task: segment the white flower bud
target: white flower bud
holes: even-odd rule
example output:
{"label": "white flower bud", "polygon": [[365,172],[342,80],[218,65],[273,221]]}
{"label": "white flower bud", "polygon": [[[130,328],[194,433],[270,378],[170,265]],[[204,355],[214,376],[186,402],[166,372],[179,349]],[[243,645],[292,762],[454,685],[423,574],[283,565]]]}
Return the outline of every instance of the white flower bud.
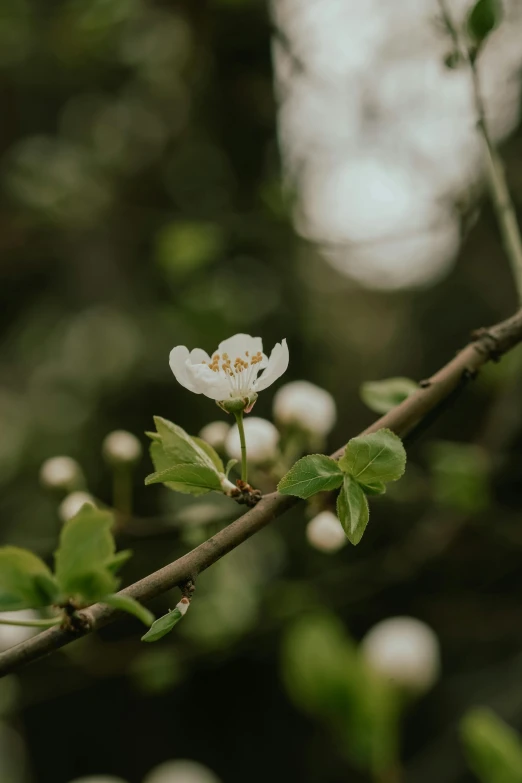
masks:
{"label": "white flower bud", "polygon": [[329,511],[323,511],[316,516],[307,524],[306,531],[306,536],[309,543],[315,548],[323,552],[330,553],[334,553],[343,547],[347,542],[347,538],[343,528],[339,520],[335,514]]}
{"label": "white flower bud", "polygon": [[41,467],[39,476],[41,485],[48,489],[60,489],[66,491],[71,491],[81,485],[83,478],[83,472],[78,462],[72,458],[67,456],[58,456],[46,460]]}
{"label": "white flower bud", "polygon": [[96,506],[95,499],[89,493],[81,491],[77,491],[66,496],[60,505],[58,511],[61,520],[65,523],[77,514],[85,503]]}
{"label": "white flower bud", "polygon": [[335,401],[331,394],[325,390],[307,381],[296,381],[283,385],[274,395],[273,410],[275,420],[284,425],[294,425],[317,436],[326,436],[334,426],[337,414]]}
{"label": "white flower bud", "polygon": [[144,783],[220,783],[219,778],[210,770],[206,767],[196,762],[187,760],[178,760],[176,761],[168,761],[153,769],[145,778]]}
{"label": "white flower bud", "polygon": [[438,639],[433,631],[423,622],[414,618],[404,616],[387,619],[375,625],[365,636],[361,645],[363,657],[371,668],[382,676],[407,689],[422,693],[428,690],[438,678],[440,667],[440,656]]}
{"label": "white flower bud", "polygon": [[[39,629],[35,627],[8,625],[0,624],[0,653],[27,640],[36,634]],[[39,615],[33,610],[21,610],[19,611],[0,613],[0,619],[4,620],[31,621],[39,619]]]}
{"label": "white flower bud", "polygon": [[142,447],[140,442],[136,436],[128,431],[120,430],[115,430],[107,435],[103,442],[102,449],[103,455],[106,461],[112,465],[131,464],[137,462],[141,456],[142,452]]}
{"label": "white flower bud", "polygon": [[231,428],[227,422],[223,421],[213,421],[202,428],[199,434],[199,436],[217,450],[223,450],[226,438]]}
{"label": "white flower bud", "polygon": [[[244,421],[244,427],[248,461],[253,464],[261,464],[273,461],[277,456],[278,452],[279,432],[273,424],[265,419],[257,417],[247,417]],[[241,444],[237,424],[230,429],[225,442],[226,451],[233,458],[241,461]]]}

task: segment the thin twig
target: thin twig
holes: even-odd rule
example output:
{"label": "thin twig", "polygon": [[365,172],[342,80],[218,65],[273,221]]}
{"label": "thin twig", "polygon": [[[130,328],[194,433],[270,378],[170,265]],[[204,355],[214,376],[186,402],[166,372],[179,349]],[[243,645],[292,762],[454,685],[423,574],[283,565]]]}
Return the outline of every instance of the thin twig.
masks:
{"label": "thin twig", "polygon": [[459,55],[465,59],[470,69],[473,96],[477,119],[477,126],[483,143],[485,160],[487,168],[489,189],[496,215],[505,251],[510,263],[519,301],[522,305],[522,240],[515,209],[507,181],[504,166],[490,132],[478,69],[478,61],[477,52],[473,52],[462,40],[445,0],[438,0],[445,25]]}
{"label": "thin twig", "polygon": [[[522,341],[522,310],[510,318],[487,330],[480,330],[475,339],[433,376],[416,392],[365,430],[365,434],[387,427],[403,437],[413,429],[461,384],[463,377],[473,377],[482,365],[491,360],[496,360]],[[202,544],[180,558],[121,591],[121,595],[130,596],[140,601],[147,601],[195,577],[297,503],[297,499],[274,492],[266,496],[254,507]],[[66,645],[72,641],[113,621],[121,613],[107,605],[99,603],[77,613],[81,622],[76,630],[60,628],[53,628],[0,654],[0,677],[12,672]],[[332,456],[337,459],[344,452],[342,447]]]}

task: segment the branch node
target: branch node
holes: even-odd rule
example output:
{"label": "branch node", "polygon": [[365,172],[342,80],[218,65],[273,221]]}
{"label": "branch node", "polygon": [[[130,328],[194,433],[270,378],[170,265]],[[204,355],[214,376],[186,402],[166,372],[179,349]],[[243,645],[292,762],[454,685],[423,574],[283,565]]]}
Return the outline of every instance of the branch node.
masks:
{"label": "branch node", "polygon": [[262,494],[260,490],[254,488],[249,484],[239,479],[235,482],[239,491],[239,495],[234,497],[237,503],[245,505],[251,508],[255,506],[262,499]]}
{"label": "branch node", "polygon": [[489,329],[482,327],[481,328],[474,330],[471,335],[478,349],[483,351],[493,362],[499,362],[504,352],[501,348],[499,340],[495,336]]}
{"label": "branch node", "polygon": [[61,626],[64,630],[81,635],[88,632],[92,629],[91,621],[87,613],[77,611],[77,609],[71,601],[63,607],[64,613],[63,621]]}
{"label": "branch node", "polygon": [[183,597],[187,598],[190,602],[196,588],[196,583],[195,585],[196,578],[196,574],[193,575],[178,585],[181,591]]}

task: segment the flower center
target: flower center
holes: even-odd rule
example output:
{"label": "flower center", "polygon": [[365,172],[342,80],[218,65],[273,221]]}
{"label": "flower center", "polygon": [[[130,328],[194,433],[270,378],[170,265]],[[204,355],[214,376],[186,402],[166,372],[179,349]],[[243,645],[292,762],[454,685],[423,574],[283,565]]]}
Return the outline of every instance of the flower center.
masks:
{"label": "flower center", "polygon": [[245,351],[244,357],[238,356],[232,361],[226,352],[221,355],[217,353],[213,354],[211,362],[208,365],[211,370],[217,373],[221,372],[225,375],[230,384],[231,390],[231,396],[245,396],[251,391],[259,370],[258,366],[263,360],[262,353],[259,351],[251,357],[248,351]]}

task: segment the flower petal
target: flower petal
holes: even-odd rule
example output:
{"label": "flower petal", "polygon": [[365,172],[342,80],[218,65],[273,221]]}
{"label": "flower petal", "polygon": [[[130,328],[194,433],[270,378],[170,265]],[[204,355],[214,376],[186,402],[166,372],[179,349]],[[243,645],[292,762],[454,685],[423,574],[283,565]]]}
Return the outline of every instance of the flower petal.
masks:
{"label": "flower petal", "polygon": [[255,388],[257,392],[267,388],[285,372],[289,363],[289,351],[287,345],[286,339],[282,339],[282,343],[277,343],[272,351],[266,367],[262,374],[257,381]]}
{"label": "flower petal", "polygon": [[259,337],[253,337],[247,334],[239,333],[218,344],[218,353],[222,354],[227,353],[232,361],[237,357],[243,357],[248,352],[251,357],[258,353],[263,351],[262,339]]}
{"label": "flower petal", "polygon": [[193,382],[199,393],[201,393],[210,398],[218,401],[229,399],[231,390],[230,383],[226,376],[220,372],[214,372],[205,364],[198,364],[190,366],[190,372],[193,378]]}
{"label": "flower petal", "polygon": [[210,362],[211,359],[207,352],[199,348],[194,348],[190,353],[190,363],[194,365],[195,364],[200,364],[204,362]]}
{"label": "flower petal", "polygon": [[196,393],[200,393],[197,389],[187,365],[190,361],[188,347],[179,345],[173,348],[170,353],[169,360],[170,367],[177,381],[183,386],[189,390]]}

